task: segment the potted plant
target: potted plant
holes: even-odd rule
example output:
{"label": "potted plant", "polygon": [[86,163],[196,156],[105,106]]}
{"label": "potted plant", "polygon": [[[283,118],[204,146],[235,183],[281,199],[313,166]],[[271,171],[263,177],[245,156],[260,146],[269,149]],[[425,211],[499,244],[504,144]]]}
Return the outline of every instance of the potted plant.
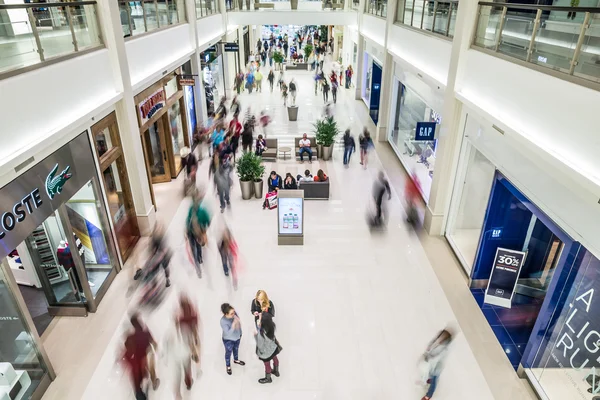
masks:
{"label": "potted plant", "polygon": [[313,51],[313,46],[311,45],[305,45],[304,49],[303,49],[305,56],[305,63],[308,63],[308,60]]}
{"label": "potted plant", "polygon": [[298,6],[298,0],[290,0],[291,2],[291,9],[293,10],[297,10]]}
{"label": "potted plant", "polygon": [[273,53],[273,59],[276,65],[276,70],[278,69],[277,66],[278,64],[281,68],[281,63],[283,63],[284,59],[284,58],[283,54],[278,51],[277,51]]}
{"label": "potted plant", "polygon": [[327,117],[327,118],[320,120],[313,124],[314,128],[315,136],[317,144],[323,147],[318,151],[324,161],[330,160],[332,154],[333,146],[335,138],[339,132],[336,122],[333,117]]}
{"label": "potted plant", "polygon": [[[238,158],[237,163],[237,173],[240,181],[240,185],[242,193],[242,197],[245,201],[252,197],[255,177],[257,176],[261,177],[264,172],[264,166],[262,166],[262,159],[251,152],[247,152]],[[258,172],[262,169],[262,173]]]}
{"label": "potted plant", "polygon": [[262,178],[265,172],[265,167],[262,162],[262,157],[255,156],[259,161],[259,163],[255,163],[253,170],[253,185],[255,198],[261,199],[263,195],[263,180]]}

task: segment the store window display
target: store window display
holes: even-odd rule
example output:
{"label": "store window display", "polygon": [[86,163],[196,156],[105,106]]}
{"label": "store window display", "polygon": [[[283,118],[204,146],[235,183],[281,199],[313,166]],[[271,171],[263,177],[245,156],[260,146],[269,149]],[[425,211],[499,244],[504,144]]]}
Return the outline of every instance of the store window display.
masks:
{"label": "store window display", "polygon": [[435,163],[435,157],[437,142],[436,136],[438,127],[441,123],[441,115],[431,107],[413,90],[396,80],[396,102],[395,113],[393,117],[393,128],[389,134],[389,141],[398,155],[406,170],[415,175],[419,181],[422,195],[426,202],[429,197]]}

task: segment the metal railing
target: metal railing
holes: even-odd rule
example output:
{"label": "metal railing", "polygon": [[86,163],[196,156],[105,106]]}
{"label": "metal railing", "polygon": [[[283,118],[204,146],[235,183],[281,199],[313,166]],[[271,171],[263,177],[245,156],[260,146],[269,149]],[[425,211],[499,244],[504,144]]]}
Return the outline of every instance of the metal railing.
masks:
{"label": "metal railing", "polygon": [[218,0],[195,0],[196,14],[196,18],[198,19],[219,13]]}
{"label": "metal railing", "polygon": [[143,34],[169,26],[175,25],[186,22],[185,0],[150,0],[128,1],[119,0],[120,16],[120,20],[123,32],[123,36],[126,38]]}
{"label": "metal railing", "polygon": [[365,13],[371,14],[377,16],[385,18],[387,17],[387,0],[366,0],[365,9]]}
{"label": "metal railing", "polygon": [[417,0],[405,0],[403,7],[398,7],[396,22],[448,37],[453,37],[455,28],[456,19],[458,4],[458,0],[435,1]]}
{"label": "metal railing", "polygon": [[351,7],[352,9],[357,11],[359,10],[360,0],[351,0]]}
{"label": "metal railing", "polygon": [[[345,0],[268,0],[225,0],[226,11],[258,11],[263,9],[279,11],[299,10],[314,11],[329,9],[334,10],[344,10]],[[358,7],[358,2],[356,4]]]}
{"label": "metal railing", "polygon": [[82,1],[81,2],[55,3],[15,4],[8,5],[0,4],[0,77],[11,75],[16,71],[43,63],[54,62],[84,51],[104,47],[100,27],[97,16],[96,1]]}
{"label": "metal railing", "polygon": [[473,45],[491,53],[503,55],[521,62],[551,69],[572,76],[600,83],[600,8],[543,6],[502,3],[480,2],[477,22]]}

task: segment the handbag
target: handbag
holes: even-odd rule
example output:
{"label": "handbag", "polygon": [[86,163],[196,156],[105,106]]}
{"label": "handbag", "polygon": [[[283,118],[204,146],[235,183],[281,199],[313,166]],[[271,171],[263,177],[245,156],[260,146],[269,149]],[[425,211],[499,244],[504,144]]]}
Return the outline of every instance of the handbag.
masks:
{"label": "handbag", "polygon": [[277,338],[275,338],[275,342],[277,346],[277,353],[280,353],[283,349],[283,348],[280,344]]}

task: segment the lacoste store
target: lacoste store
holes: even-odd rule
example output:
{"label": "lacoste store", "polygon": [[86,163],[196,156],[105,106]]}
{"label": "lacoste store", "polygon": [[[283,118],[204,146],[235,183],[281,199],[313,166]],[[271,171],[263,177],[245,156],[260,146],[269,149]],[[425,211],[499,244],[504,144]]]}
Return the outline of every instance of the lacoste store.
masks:
{"label": "lacoste store", "polygon": [[86,131],[41,161],[31,158],[37,162],[15,179],[0,189],[0,264],[0,399],[40,399],[54,375],[39,338],[55,315],[86,316],[88,312],[94,312],[120,267],[104,200],[100,188],[91,145]]}

